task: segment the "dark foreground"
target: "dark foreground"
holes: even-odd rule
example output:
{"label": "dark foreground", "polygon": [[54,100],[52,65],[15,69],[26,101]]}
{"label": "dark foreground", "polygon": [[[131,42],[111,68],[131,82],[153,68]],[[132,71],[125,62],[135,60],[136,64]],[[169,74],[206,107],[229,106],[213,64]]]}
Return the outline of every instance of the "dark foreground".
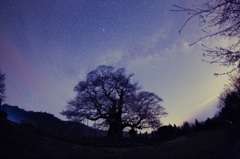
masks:
{"label": "dark foreground", "polygon": [[49,159],[47,158],[56,159],[73,159],[77,158],[82,159],[86,158],[87,159],[93,158],[100,159],[136,159],[179,159],[240,159],[240,142],[238,129],[230,126],[228,127],[194,133],[179,137],[172,140],[160,143],[156,143],[151,145],[138,145],[123,147],[110,147],[102,145],[103,146],[94,146],[83,144],[78,144],[57,139],[40,134],[31,129],[18,125],[7,120],[0,119],[0,159],[10,159],[14,158],[18,159],[22,158],[35,159]]}

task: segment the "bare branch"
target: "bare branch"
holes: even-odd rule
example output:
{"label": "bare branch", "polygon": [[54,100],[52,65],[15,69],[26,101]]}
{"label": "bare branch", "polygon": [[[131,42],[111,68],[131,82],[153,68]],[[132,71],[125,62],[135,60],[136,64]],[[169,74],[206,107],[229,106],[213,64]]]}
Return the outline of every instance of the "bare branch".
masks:
{"label": "bare branch", "polygon": [[[190,46],[194,45],[205,40],[209,38],[218,37],[223,38],[221,37],[226,37],[230,39],[236,38],[240,38],[240,18],[239,20],[240,12],[240,4],[239,0],[211,0],[192,8],[187,8],[175,5],[172,6],[177,9],[174,9],[171,11],[178,12],[186,12],[189,16],[184,23],[178,32],[181,33],[183,29],[193,18],[199,18],[199,26],[201,30],[205,35],[190,44]],[[215,63],[225,66],[230,67],[228,66],[234,67],[231,72],[236,70],[235,68],[239,68],[240,64],[240,44],[239,40],[224,48],[220,46],[213,48],[205,47],[204,52],[204,57],[209,57],[213,60],[202,60],[212,64]]]}

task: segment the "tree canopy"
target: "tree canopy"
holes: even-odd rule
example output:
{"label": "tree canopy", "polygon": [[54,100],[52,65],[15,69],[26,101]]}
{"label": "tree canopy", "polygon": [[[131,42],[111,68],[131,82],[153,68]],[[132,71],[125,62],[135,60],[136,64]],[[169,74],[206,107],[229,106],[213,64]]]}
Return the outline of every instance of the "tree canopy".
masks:
{"label": "tree canopy", "polygon": [[240,68],[240,54],[239,56],[240,48],[239,50],[240,42],[239,38],[240,36],[240,0],[208,0],[199,5],[191,8],[187,8],[179,6],[174,5],[175,9],[173,11],[181,12],[185,12],[190,16],[185,22],[179,32],[180,33],[187,23],[193,18],[198,17],[199,19],[199,25],[201,29],[205,35],[199,39],[192,43],[192,45],[200,41],[211,38],[216,37],[221,37],[227,39],[232,42],[227,46],[221,46],[211,47],[203,44],[203,52],[204,50],[203,56],[206,58],[210,57],[210,60],[207,60],[207,62],[214,63],[218,63],[225,66],[230,66],[233,68],[229,73]]}
{"label": "tree canopy", "polygon": [[94,70],[88,73],[86,79],[82,81],[80,81],[74,89],[77,93],[76,97],[68,102],[66,109],[61,114],[65,116],[69,119],[74,121],[81,122],[85,120],[99,121],[98,123],[99,125],[108,127],[108,136],[121,136],[124,128],[129,127],[133,129],[139,129],[153,127],[158,127],[161,125],[160,118],[165,115],[166,115],[165,108],[160,105],[162,99],[155,94],[151,92],[143,91],[139,91],[140,87],[138,83],[132,81],[133,74],[127,75],[125,69],[121,68],[116,70],[111,66],[100,66]]}
{"label": "tree canopy", "polygon": [[230,77],[230,84],[226,86],[224,91],[221,94],[219,98],[219,114],[218,114],[221,120],[228,123],[240,123],[240,75],[233,75],[231,76]]}
{"label": "tree canopy", "polygon": [[1,69],[0,72],[0,107],[2,103],[2,100],[3,102],[6,97],[5,94],[5,74],[1,72]]}

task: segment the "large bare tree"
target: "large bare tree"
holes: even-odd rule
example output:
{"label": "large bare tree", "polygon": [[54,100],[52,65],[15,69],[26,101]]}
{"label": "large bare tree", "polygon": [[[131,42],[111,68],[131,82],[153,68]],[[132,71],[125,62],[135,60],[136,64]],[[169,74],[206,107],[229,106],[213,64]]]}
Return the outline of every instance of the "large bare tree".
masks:
{"label": "large bare tree", "polygon": [[204,56],[206,58],[210,57],[210,60],[207,60],[207,62],[212,63],[218,63],[225,66],[232,67],[231,72],[240,68],[240,38],[239,40],[240,34],[240,0],[206,0],[199,5],[189,8],[184,7],[175,5],[173,11],[180,12],[185,12],[190,16],[185,22],[179,32],[180,33],[191,19],[195,18],[199,18],[199,25],[201,29],[205,35],[199,39],[192,43],[192,45],[200,41],[204,41],[205,39],[219,37],[228,39],[233,42],[227,46],[216,46],[212,47],[205,44],[203,44]]}
{"label": "large bare tree", "polygon": [[166,115],[165,109],[159,103],[163,100],[154,93],[146,92],[139,92],[140,88],[137,82],[132,82],[131,79],[134,74],[127,75],[125,69],[121,68],[116,70],[111,66],[99,66],[97,69],[92,71],[87,74],[86,80],[80,81],[74,89],[77,93],[76,97],[68,102],[66,109],[61,113],[69,119],[74,121],[81,122],[85,120],[99,121],[98,124],[104,125],[108,127],[108,136],[122,136],[122,132],[124,128],[129,127],[133,129],[137,128],[140,129],[148,127],[156,127],[160,126],[160,117]]}

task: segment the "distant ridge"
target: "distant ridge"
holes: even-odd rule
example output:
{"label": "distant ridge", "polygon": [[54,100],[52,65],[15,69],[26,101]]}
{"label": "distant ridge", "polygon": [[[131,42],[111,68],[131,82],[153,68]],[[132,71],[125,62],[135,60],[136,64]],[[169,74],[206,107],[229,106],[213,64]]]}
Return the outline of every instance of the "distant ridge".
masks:
{"label": "distant ridge", "polygon": [[70,121],[63,121],[51,114],[44,112],[39,112],[27,111],[18,107],[19,106],[12,106],[7,104],[3,104],[5,105],[0,106],[0,110],[5,112],[8,114],[7,119],[16,123],[25,125],[26,126],[30,128],[35,129],[38,131],[48,135],[55,136],[65,135],[70,136],[102,136],[106,135],[106,132],[104,131],[94,129],[81,123],[74,122]]}

